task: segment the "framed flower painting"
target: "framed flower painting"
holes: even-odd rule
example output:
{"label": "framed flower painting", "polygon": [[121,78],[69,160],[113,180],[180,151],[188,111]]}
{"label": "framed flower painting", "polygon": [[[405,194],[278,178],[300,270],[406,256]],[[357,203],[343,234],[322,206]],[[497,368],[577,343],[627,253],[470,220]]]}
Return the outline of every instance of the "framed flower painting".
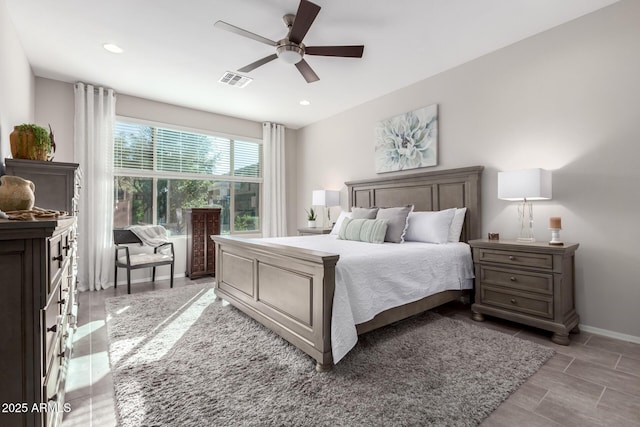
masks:
{"label": "framed flower painting", "polygon": [[380,173],[435,166],[437,165],[438,122],[438,104],[428,106],[381,121],[377,125],[375,131],[375,162],[376,172]]}

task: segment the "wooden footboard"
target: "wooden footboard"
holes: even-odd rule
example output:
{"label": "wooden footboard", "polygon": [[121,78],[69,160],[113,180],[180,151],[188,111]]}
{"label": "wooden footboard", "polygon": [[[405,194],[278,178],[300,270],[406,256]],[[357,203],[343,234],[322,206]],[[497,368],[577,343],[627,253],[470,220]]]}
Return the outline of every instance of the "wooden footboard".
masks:
{"label": "wooden footboard", "polygon": [[329,369],[333,363],[331,349],[331,315],[335,283],[335,268],[339,255],[226,236],[212,236],[216,247],[216,294],[278,334],[317,360],[317,370]]}

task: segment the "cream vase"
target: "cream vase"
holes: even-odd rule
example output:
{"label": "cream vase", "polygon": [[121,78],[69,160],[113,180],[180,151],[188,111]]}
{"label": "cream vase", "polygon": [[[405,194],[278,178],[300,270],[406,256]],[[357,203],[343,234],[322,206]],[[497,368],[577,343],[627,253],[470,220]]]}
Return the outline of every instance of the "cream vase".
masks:
{"label": "cream vase", "polygon": [[0,178],[0,210],[5,211],[29,210],[33,208],[35,201],[35,197],[34,193],[35,189],[35,185],[31,181],[15,176],[5,175]]}

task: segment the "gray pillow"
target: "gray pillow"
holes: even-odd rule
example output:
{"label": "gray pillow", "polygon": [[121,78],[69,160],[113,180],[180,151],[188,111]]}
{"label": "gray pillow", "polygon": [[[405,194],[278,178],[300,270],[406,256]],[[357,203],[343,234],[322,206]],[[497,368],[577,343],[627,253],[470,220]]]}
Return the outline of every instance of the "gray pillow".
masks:
{"label": "gray pillow", "polygon": [[384,242],[387,226],[386,221],[381,219],[358,219],[344,218],[338,236],[339,239],[346,240],[352,240],[380,244]]}
{"label": "gray pillow", "polygon": [[379,219],[383,219],[387,221],[387,229],[385,237],[385,242],[399,243],[403,243],[408,224],[408,216],[414,210],[414,205],[408,205],[404,207],[382,208],[378,210],[376,218]]}
{"label": "gray pillow", "polygon": [[376,219],[376,215],[378,211],[378,207],[371,208],[367,208],[353,207],[351,211],[352,212],[351,217],[353,219]]}

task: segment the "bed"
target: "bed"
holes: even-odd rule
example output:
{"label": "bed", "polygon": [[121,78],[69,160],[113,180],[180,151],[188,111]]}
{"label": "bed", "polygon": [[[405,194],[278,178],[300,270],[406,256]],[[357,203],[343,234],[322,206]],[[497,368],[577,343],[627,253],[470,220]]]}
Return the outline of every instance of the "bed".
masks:
{"label": "bed", "polygon": [[[336,290],[336,265],[340,257],[335,253],[281,244],[271,239],[248,239],[226,236],[212,236],[216,250],[216,295],[272,330],[315,359],[318,371],[330,369],[334,362],[332,347],[332,320],[334,297]],[[358,207],[415,205],[414,211],[437,211],[454,207],[467,209],[460,242],[480,237],[480,188],[483,166],[464,168],[425,172],[347,182],[349,205]],[[403,319],[454,300],[461,299],[468,291],[460,288],[440,291],[414,301],[381,311],[370,320],[354,325],[358,335]]]}

